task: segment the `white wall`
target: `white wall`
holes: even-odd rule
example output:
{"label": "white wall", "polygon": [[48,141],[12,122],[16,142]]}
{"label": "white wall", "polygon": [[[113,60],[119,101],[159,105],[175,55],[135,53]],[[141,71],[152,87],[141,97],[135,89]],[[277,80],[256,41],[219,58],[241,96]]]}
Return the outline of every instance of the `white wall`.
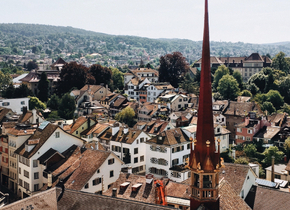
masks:
{"label": "white wall", "polygon": [[[241,192],[237,192],[240,193],[240,198],[241,196],[244,200],[245,199],[249,192],[253,184],[254,186],[255,184],[256,176],[253,171],[249,169],[246,177],[245,178],[245,179]],[[244,197],[242,197],[242,194],[244,194]],[[249,180],[248,178],[249,176]]]}
{"label": "white wall", "polygon": [[[29,102],[30,98],[15,98],[13,99],[0,99],[0,106],[7,108],[10,108],[12,111],[17,113],[18,114],[22,114],[22,112],[21,108],[25,106],[27,106],[28,111],[29,109]],[[7,103],[6,102],[10,104],[8,105],[4,104]]]}

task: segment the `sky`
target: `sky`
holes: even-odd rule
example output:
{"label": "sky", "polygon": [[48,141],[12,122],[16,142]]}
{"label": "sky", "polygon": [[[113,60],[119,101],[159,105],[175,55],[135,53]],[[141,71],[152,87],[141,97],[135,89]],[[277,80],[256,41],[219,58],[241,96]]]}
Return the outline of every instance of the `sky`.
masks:
{"label": "sky", "polygon": [[[130,35],[153,38],[173,38],[188,39],[196,41],[202,40],[204,13],[204,0],[8,0],[0,0],[0,23],[30,23],[63,26],[69,26],[82,29],[109,34],[120,35]],[[262,44],[279,42],[290,41],[290,0],[209,0],[210,37],[211,41],[241,42]]]}

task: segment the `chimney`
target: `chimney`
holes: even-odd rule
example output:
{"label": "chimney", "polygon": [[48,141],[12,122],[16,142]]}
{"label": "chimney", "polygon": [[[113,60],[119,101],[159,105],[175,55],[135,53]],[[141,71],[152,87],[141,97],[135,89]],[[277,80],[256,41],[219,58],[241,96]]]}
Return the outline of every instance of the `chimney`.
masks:
{"label": "chimney", "polygon": [[125,125],[123,130],[124,134],[127,134],[129,130],[128,126],[126,125]]}
{"label": "chimney", "polygon": [[275,158],[276,157],[272,156],[272,163],[271,176],[271,181],[274,182],[274,173],[275,175],[274,170]]}
{"label": "chimney", "polygon": [[119,123],[115,122],[112,127],[112,136],[116,135],[118,133],[119,129]]}
{"label": "chimney", "polygon": [[23,106],[23,114],[24,116],[27,112],[27,106]]}
{"label": "chimney", "polygon": [[88,123],[87,121],[88,125],[88,128],[90,128],[91,124],[90,126],[90,122],[91,120],[89,116],[87,119]]}
{"label": "chimney", "polygon": [[61,188],[62,190],[61,194],[59,195],[57,201],[60,201],[63,196],[65,189],[63,180],[60,180],[58,184]]}
{"label": "chimney", "polygon": [[112,197],[116,197],[117,195],[117,188],[113,188],[112,191]]}
{"label": "chimney", "polygon": [[47,183],[47,189],[50,189],[52,186],[52,174],[50,173],[49,172],[47,178],[48,176],[48,183],[47,181],[48,185]]}
{"label": "chimney", "polygon": [[132,174],[132,167],[130,165],[128,168],[128,174]]}

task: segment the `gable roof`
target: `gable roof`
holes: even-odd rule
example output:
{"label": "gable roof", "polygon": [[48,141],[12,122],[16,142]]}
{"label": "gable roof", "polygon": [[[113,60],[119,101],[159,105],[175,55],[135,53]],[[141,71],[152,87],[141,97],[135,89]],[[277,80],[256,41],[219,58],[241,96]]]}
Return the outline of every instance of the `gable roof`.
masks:
{"label": "gable roof", "polygon": [[86,122],[87,122],[88,119],[92,119],[91,118],[87,118],[84,116],[80,116],[74,123],[70,125],[71,128],[69,132],[70,133],[72,134],[73,133],[81,126]]}
{"label": "gable roof", "polygon": [[242,102],[230,101],[230,102],[226,109],[224,113],[224,115],[228,115],[243,116],[247,115],[249,112],[254,111],[259,115],[263,114],[263,113],[259,105],[254,102]]}
{"label": "gable roof", "polygon": [[9,112],[12,112],[12,110],[4,107],[0,107],[0,122],[4,119]]}
{"label": "gable roof", "polygon": [[94,93],[101,89],[101,88],[105,88],[103,86],[99,85],[85,85],[84,87],[79,90],[81,91],[85,91],[89,90]]}
{"label": "gable roof", "polygon": [[[188,136],[179,128],[174,128],[176,129],[172,129],[164,131],[157,136],[154,137],[146,142],[147,143],[153,143],[158,144],[165,145],[169,146],[178,144],[188,142],[190,141]],[[162,140],[161,141],[157,139],[161,136],[162,136]]]}
{"label": "gable roof", "polygon": [[290,196],[289,192],[285,192],[278,190],[257,186],[256,192],[255,194],[254,205],[253,209],[256,210],[271,210],[275,209],[284,210],[288,210],[289,208],[289,204]]}
{"label": "gable roof", "polygon": [[127,133],[125,135],[124,132],[124,128],[119,128],[119,130],[113,137],[112,134],[112,128],[110,128],[99,136],[100,139],[104,140],[108,140],[125,143],[130,144],[132,144],[141,133],[142,132],[144,131],[140,130],[129,128]]}

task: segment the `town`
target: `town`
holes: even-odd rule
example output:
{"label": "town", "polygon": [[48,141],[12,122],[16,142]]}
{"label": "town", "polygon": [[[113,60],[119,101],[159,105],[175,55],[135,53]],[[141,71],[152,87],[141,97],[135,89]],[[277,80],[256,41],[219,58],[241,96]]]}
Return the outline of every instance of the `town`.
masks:
{"label": "town", "polygon": [[[247,56],[218,55],[215,51],[210,53],[207,0],[206,0],[203,44],[202,51],[197,59],[191,55],[185,55],[178,51],[154,55],[160,58],[151,60],[145,51],[127,64],[127,58],[122,62],[117,63],[109,59],[101,62],[97,58],[101,55],[93,52],[90,57],[75,59],[72,55],[54,58],[50,57],[42,58],[37,55],[38,47],[23,51],[24,55],[17,55],[17,49],[10,53],[0,55],[0,127],[0,209],[188,209],[288,209],[290,196],[290,75],[290,58],[283,52],[278,52],[273,56],[268,53],[249,52]],[[67,55],[65,50],[58,49],[63,55]]]}

